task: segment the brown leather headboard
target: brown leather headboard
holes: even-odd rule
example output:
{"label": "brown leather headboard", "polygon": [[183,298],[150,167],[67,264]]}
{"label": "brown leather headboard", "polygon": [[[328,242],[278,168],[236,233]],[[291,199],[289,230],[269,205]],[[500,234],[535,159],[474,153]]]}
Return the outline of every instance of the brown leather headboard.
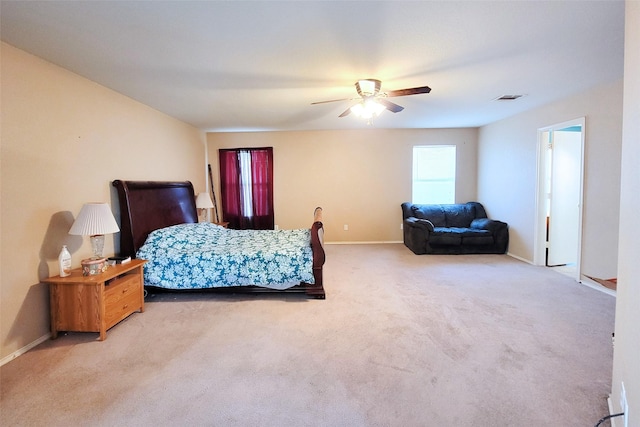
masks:
{"label": "brown leather headboard", "polygon": [[175,182],[159,181],[130,181],[116,180],[111,183],[117,190],[119,199],[121,228],[120,235],[120,255],[135,257],[137,251],[144,243],[149,233],[154,230],[182,223],[194,223],[198,221],[193,185],[188,181]]}

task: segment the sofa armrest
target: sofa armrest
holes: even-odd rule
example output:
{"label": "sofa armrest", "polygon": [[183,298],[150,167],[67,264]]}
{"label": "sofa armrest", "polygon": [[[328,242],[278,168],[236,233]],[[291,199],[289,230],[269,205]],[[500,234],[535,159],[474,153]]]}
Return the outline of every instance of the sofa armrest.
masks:
{"label": "sofa armrest", "polygon": [[416,227],[424,230],[428,232],[434,232],[434,227],[430,220],[412,217],[408,217],[410,218],[405,219],[405,224],[409,226],[410,227]]}
{"label": "sofa armrest", "polygon": [[416,254],[424,254],[428,252],[428,243],[429,237],[433,229],[433,225],[429,220],[416,218],[417,217],[406,217],[403,222],[403,238],[404,244]]}
{"label": "sofa armrest", "polygon": [[507,227],[507,224],[503,222],[486,218],[476,218],[470,223],[470,228],[475,229],[482,229],[491,231],[492,234],[494,234],[498,231]]}

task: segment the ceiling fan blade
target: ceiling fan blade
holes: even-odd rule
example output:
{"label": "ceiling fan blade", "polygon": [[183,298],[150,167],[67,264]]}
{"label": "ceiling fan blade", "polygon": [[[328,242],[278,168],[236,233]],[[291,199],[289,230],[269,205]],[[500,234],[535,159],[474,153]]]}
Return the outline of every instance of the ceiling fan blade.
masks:
{"label": "ceiling fan blade", "polygon": [[350,114],[351,112],[351,107],[350,107],[337,117],[344,117]]}
{"label": "ceiling fan blade", "polygon": [[387,92],[387,97],[394,97],[411,95],[427,93],[431,92],[431,88],[427,86],[420,87],[411,88],[396,90]]}
{"label": "ceiling fan blade", "polygon": [[311,105],[322,104],[334,102],[338,102],[350,100],[353,98],[344,98],[342,99],[337,99],[324,101],[312,102]]}
{"label": "ceiling fan blade", "polygon": [[401,106],[391,102],[384,99],[377,99],[377,103],[378,102],[383,105],[386,109],[394,113],[398,113],[404,109],[405,108]]}

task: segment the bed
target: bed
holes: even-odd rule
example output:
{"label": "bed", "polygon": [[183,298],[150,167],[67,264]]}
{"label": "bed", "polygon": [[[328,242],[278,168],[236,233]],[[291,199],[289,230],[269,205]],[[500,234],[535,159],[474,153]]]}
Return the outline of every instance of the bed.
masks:
{"label": "bed", "polygon": [[324,299],[323,270],[325,259],[323,240],[322,209],[316,207],[312,224],[309,229],[289,230],[230,230],[215,224],[198,222],[194,189],[190,181],[169,182],[165,181],[134,181],[116,180],[111,183],[117,190],[120,214],[120,255],[143,258],[148,260],[144,270],[145,287],[169,290],[204,290],[218,292],[251,293],[305,293],[309,298]]}

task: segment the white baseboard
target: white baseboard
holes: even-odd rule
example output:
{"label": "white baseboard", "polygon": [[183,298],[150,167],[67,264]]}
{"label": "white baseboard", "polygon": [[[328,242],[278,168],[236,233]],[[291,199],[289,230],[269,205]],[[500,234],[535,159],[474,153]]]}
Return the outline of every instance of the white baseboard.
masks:
{"label": "white baseboard", "polygon": [[[611,427],[624,427],[624,417],[613,417],[615,418],[610,418],[609,420]],[[613,405],[611,399],[611,394],[607,399],[609,414],[609,415],[613,415],[614,414],[614,410]]]}
{"label": "white baseboard", "polygon": [[615,291],[604,286],[594,281],[588,277],[583,275],[582,274],[580,281],[580,283],[586,286],[594,289],[609,295],[616,297],[617,295],[616,291]]}
{"label": "white baseboard", "polygon": [[[609,412],[609,415],[611,415],[614,413],[613,410],[613,405],[611,399],[611,395],[609,395],[607,399],[608,408]],[[611,420],[610,418],[611,423],[611,427],[617,427],[616,421],[613,417]]]}
{"label": "white baseboard", "polygon": [[529,264],[533,265],[533,262],[530,260],[525,259],[519,256],[513,254],[509,252],[508,251],[506,255],[518,260],[526,263]]}
{"label": "white baseboard", "polygon": [[10,354],[0,360],[0,367],[18,357],[45,341],[51,338],[51,334],[49,333],[45,335],[32,342]]}
{"label": "white baseboard", "polygon": [[[586,286],[602,292],[615,297],[616,295],[616,291],[607,288],[588,278],[587,276],[581,275],[579,282],[580,283]],[[513,258],[532,265],[536,265],[531,261],[518,256],[511,253],[507,253],[507,255]]]}

